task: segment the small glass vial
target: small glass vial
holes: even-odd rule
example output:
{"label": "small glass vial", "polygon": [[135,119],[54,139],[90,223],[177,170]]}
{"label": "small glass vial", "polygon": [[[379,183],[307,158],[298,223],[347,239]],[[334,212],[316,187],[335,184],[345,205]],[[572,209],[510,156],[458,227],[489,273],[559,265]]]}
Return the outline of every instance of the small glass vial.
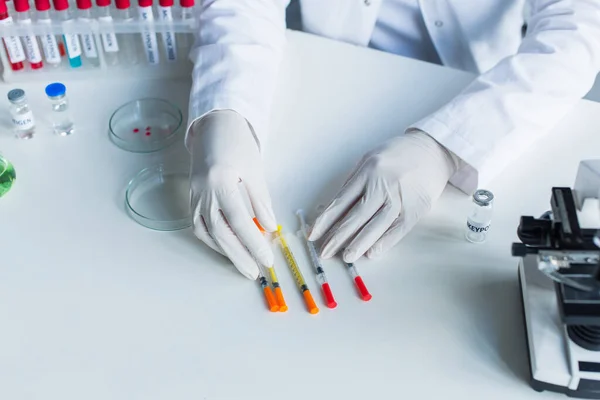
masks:
{"label": "small glass vial", "polygon": [[22,139],[29,139],[33,138],[35,131],[35,122],[32,111],[29,107],[25,93],[22,89],[14,89],[8,92],[8,99],[10,103],[10,110],[12,123],[14,132],[17,138]]}
{"label": "small glass vial", "polygon": [[490,228],[493,206],[494,195],[488,190],[478,189],[473,195],[473,201],[474,205],[472,210],[467,219],[466,236],[465,234],[467,240],[473,243],[481,243],[485,242]]}
{"label": "small glass vial", "polygon": [[46,87],[45,91],[52,104],[52,113],[51,117],[54,133],[60,136],[68,136],[72,134],[74,130],[74,126],[70,114],[68,100],[66,96],[66,87],[61,83],[52,83]]}

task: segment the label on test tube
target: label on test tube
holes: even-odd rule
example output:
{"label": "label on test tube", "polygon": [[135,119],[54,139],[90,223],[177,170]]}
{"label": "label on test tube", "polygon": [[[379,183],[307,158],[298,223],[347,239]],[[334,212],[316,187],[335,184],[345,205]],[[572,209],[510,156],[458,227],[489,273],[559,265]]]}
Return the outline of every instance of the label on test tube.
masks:
{"label": "label on test tube", "polygon": [[[25,48],[27,59],[31,64],[37,64],[42,62],[42,58],[40,50],[38,44],[34,35],[30,34],[22,37]],[[20,20],[18,24],[25,25],[31,25],[32,23],[31,19]]]}
{"label": "label on test tube", "polygon": [[[170,31],[167,31],[162,34],[167,56],[167,60],[172,61],[176,61],[177,57],[176,42],[174,32]],[[163,21],[172,21],[172,7],[159,7],[159,18]]]}
{"label": "label on test tube", "polygon": [[[94,39],[93,34],[87,33],[81,35],[81,44],[83,48],[84,53],[87,58],[98,58],[98,54]],[[89,18],[79,18],[79,22],[80,21],[88,25],[89,25],[91,21]]]}
{"label": "label on test tube", "polygon": [[[71,59],[81,56],[81,48],[78,36],[77,34],[69,33],[64,33],[63,36],[67,50],[68,56]],[[67,23],[63,25],[68,26]]]}
{"label": "label on test tube", "polygon": [[[147,29],[144,29],[142,36],[144,47],[147,57],[149,64],[159,64],[158,53],[158,47],[156,35],[155,33]],[[153,21],[154,19],[152,11],[152,6],[145,7],[138,7],[139,17],[144,21]]]}
{"label": "label on test tube", "polygon": [[[48,33],[40,36],[42,46],[47,62],[51,64],[58,64],[61,62],[60,55],[55,35]],[[52,20],[46,19],[42,19],[37,22],[50,25]]]}
{"label": "label on test tube", "polygon": [[[108,32],[101,35],[103,46],[105,52],[118,52],[119,50],[118,42],[116,36],[114,32]],[[113,20],[111,16],[102,16],[97,19],[102,23],[112,23]]]}
{"label": "label on test tube", "polygon": [[[18,37],[14,36],[5,36],[3,38],[11,63],[16,63],[20,62],[25,61],[26,55],[22,45]],[[0,22],[5,25],[11,25],[13,22],[10,16]]]}

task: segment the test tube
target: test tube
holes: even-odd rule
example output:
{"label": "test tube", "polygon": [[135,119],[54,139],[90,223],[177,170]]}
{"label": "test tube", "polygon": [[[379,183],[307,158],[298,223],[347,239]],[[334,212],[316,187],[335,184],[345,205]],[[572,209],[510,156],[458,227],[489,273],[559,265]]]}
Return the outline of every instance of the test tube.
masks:
{"label": "test tube", "polygon": [[[26,57],[23,47],[18,37],[14,36],[5,36],[3,39],[4,45],[13,71],[18,71],[23,69],[24,67],[23,61],[25,61]],[[9,15],[7,6],[5,0],[0,0],[0,23],[4,25],[9,25],[13,23],[12,19]]]}
{"label": "test tube", "polygon": [[[81,40],[84,54],[88,63],[94,66],[99,66],[100,64],[98,52],[93,34],[91,33],[85,33],[81,35]],[[78,20],[85,23],[89,26],[92,19],[91,11],[92,5],[92,0],[76,0],[76,4],[78,9]]]}
{"label": "test tube", "polygon": [[357,270],[353,263],[345,263],[354,281],[360,296],[363,301],[369,301],[372,297]]}
{"label": "test tube", "polygon": [[[194,19],[193,11],[195,4],[195,0],[180,0],[181,12],[181,20],[186,23],[188,23]],[[187,58],[193,44],[192,39],[193,36],[189,33],[179,33],[178,43]]]}
{"label": "test tube", "polygon": [[[175,33],[170,30],[166,30],[162,35],[167,61],[172,62],[177,61],[177,54]],[[159,20],[163,21],[168,23],[173,20],[172,13],[172,7],[174,3],[174,0],[159,0]]]}
{"label": "test tube", "polygon": [[[118,36],[122,47],[120,53],[122,62],[129,65],[134,65],[139,63],[138,50],[137,41],[133,34],[125,33]],[[130,8],[130,0],[115,0],[116,10],[115,19],[124,22],[133,22],[133,17]]]}
{"label": "test tube", "polygon": [[[58,67],[61,62],[61,53],[55,36],[48,27],[48,32],[40,36],[40,40],[42,45],[42,49],[47,63],[51,66]],[[35,0],[35,5],[37,12],[36,22],[41,25],[51,25],[51,21],[49,13],[50,7],[50,0]]]}
{"label": "test tube", "polygon": [[69,24],[71,26],[72,18],[70,14],[68,0],[53,0],[54,6],[60,21],[63,23],[63,27],[68,31],[64,33],[62,37],[66,51],[70,66],[73,68],[77,68],[82,66],[81,55],[81,48],[78,35],[69,31]]}
{"label": "test tube", "polygon": [[[148,63],[154,65],[159,64],[159,58],[156,34],[151,28],[144,28],[142,35],[142,39],[147,58]],[[154,17],[152,9],[153,0],[138,0],[138,12],[141,22],[150,22],[154,21]]]}
{"label": "test tube", "polygon": [[[43,67],[42,55],[40,49],[37,39],[32,32],[21,37],[24,46],[27,59],[32,69],[37,70]],[[16,12],[17,24],[24,26],[31,26],[32,22],[30,14],[30,9],[29,0],[14,0],[14,7]]]}
{"label": "test tube", "polygon": [[327,307],[331,308],[335,308],[337,305],[323,268],[313,242],[308,240],[308,227],[304,211],[300,209],[296,212],[299,219],[302,233],[304,237],[311,260],[316,272],[317,280],[321,286]]}
{"label": "test tube", "polygon": [[101,35],[101,37],[105,58],[107,65],[113,66],[118,64],[118,59],[119,45],[115,33],[111,30],[110,25],[113,21],[110,9],[111,0],[97,0],[96,2],[98,9],[98,21],[106,25],[103,29],[104,31]]}

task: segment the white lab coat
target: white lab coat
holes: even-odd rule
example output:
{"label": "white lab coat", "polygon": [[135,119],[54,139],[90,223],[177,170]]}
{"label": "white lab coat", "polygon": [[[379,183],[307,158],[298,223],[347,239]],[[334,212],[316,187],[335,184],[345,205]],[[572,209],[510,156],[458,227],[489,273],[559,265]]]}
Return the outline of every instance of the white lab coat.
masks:
{"label": "white lab coat", "polygon": [[[547,132],[590,90],[600,69],[600,0],[528,0],[530,13],[526,37],[521,36],[525,0],[420,0],[420,5],[428,31],[444,65],[477,73],[478,77],[448,104],[410,127],[425,131],[463,160],[464,164],[450,181],[468,194],[490,180],[534,141]],[[214,109],[234,109],[251,123],[259,143],[267,139],[269,115],[279,61],[285,44],[285,9],[289,0],[204,0],[200,13],[201,28],[195,47],[190,56],[195,65],[190,103],[190,123]],[[304,31],[359,45],[367,46],[374,28],[381,0],[300,0]]]}

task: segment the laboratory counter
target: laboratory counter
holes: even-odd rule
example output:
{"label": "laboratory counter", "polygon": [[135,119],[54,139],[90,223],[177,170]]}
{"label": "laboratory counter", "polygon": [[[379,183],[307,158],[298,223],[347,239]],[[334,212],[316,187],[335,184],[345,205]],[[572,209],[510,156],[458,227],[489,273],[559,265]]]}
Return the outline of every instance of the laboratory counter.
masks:
{"label": "laboratory counter", "polygon": [[[177,143],[160,153],[136,154],[118,148],[108,140],[108,118],[119,105],[136,98],[154,96],[170,100],[186,112],[190,85],[189,78],[140,81],[131,76],[100,81],[65,81],[75,121],[75,133],[68,137],[55,137],[46,121],[50,107],[42,90],[47,82],[33,81],[19,86],[26,91],[39,126],[35,139],[19,142],[8,131],[8,114],[1,116],[5,129],[0,138],[0,152],[14,164],[17,176],[14,186],[0,201],[0,399],[43,400],[300,399],[512,399],[565,398],[555,394],[538,394],[530,388],[516,259],[510,253],[521,214],[537,216],[549,209],[551,186],[572,186],[580,159],[598,158],[600,104],[584,100],[556,128],[487,187],[496,197],[489,239],[483,244],[468,243],[463,236],[471,198],[449,186],[433,209],[401,243],[379,260],[360,259],[356,263],[373,297],[368,303],[360,299],[343,263],[338,258],[322,262],[339,305],[333,310],[324,306],[294,212],[301,207],[314,219],[316,209],[330,200],[362,155],[385,139],[402,133],[404,128],[444,104],[474,78],[471,74],[291,31],[282,68],[265,158],[275,212],[321,311],[309,314],[279,251],[274,247],[279,277],[290,309],[285,313],[269,313],[257,283],[245,279],[230,263],[197,240],[190,228],[173,232],[155,232],[134,222],[125,210],[124,193],[128,181],[141,169],[160,162],[185,161],[189,157],[182,143],[183,131]],[[2,84],[3,96],[16,85]]]}

